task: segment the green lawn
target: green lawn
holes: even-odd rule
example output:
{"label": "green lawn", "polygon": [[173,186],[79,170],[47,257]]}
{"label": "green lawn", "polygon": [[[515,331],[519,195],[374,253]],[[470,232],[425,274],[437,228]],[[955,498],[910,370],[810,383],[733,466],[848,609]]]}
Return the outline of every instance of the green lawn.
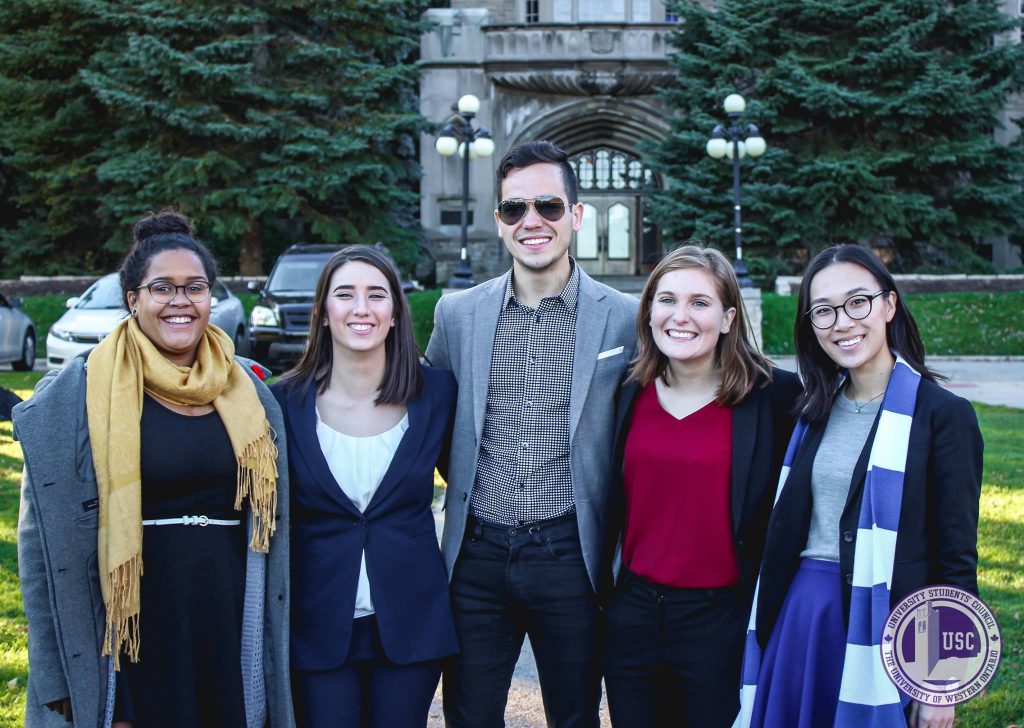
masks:
{"label": "green lawn", "polygon": [[[1024,355],[1024,291],[981,293],[975,292],[907,295],[907,303],[918,324],[925,348],[929,355]],[[770,354],[792,355],[794,351],[793,327],[796,310],[797,296],[781,296],[771,293],[764,293],[762,299],[764,350]]]}
{"label": "green lawn", "polygon": [[[908,303],[920,327],[926,350],[930,355],[1024,355],[1024,292],[913,294],[907,296]],[[793,326],[797,297],[764,293],[762,298],[764,349],[768,354],[789,355],[793,354]],[[50,327],[64,312],[67,295],[26,296],[22,309],[37,324],[39,357],[45,356],[45,336]],[[416,340],[421,350],[425,350],[433,325],[433,309],[441,294],[440,288],[408,295]],[[257,299],[256,293],[238,293],[248,315]]]}
{"label": "green lawn", "polygon": [[[994,609],[1002,627],[1005,649],[1000,672],[985,694],[960,707],[957,725],[966,728],[1000,728],[1024,722],[1024,547],[1024,410],[975,404],[986,442],[984,483],[981,506],[979,582],[983,599]],[[0,727],[21,725],[27,673],[25,620],[21,610],[17,576],[16,531],[21,463],[20,447],[11,440],[11,424],[0,422]],[[40,374],[0,372],[0,384],[27,399]]]}

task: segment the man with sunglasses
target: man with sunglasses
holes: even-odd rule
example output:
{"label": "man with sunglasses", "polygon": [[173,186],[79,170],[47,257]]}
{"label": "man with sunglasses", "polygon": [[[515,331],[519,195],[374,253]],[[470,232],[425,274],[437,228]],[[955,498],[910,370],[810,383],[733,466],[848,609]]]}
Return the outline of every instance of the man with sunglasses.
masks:
{"label": "man with sunglasses", "polygon": [[487,728],[501,726],[513,671],[526,634],[534,650],[548,724],[557,728],[597,728],[600,695],[598,587],[610,577],[606,541],[609,493],[616,479],[612,462],[615,394],[634,352],[637,300],[592,280],[569,255],[570,243],[583,218],[575,175],[565,153],[552,143],[527,142],[510,150],[498,165],[496,222],[499,234],[514,261],[511,271],[474,288],[443,297],[436,307],[434,330],[426,354],[433,365],[451,370],[460,383],[450,458],[442,548],[451,579],[453,609],[461,650],[444,674],[444,711],[448,728]]}

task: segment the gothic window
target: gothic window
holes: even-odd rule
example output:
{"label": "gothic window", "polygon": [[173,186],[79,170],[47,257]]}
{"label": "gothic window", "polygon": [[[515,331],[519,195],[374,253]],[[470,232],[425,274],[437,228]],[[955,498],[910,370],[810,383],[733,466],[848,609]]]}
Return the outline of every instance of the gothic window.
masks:
{"label": "gothic window", "polygon": [[539,22],[539,4],[540,0],[525,0],[525,22],[529,24],[534,24]]}
{"label": "gothic window", "polygon": [[610,184],[610,165],[609,163],[610,151],[606,149],[598,149],[595,155],[595,163],[596,185],[597,189],[607,189]]}
{"label": "gothic window", "polygon": [[630,190],[638,192],[652,183],[652,175],[639,158],[620,151],[605,147],[600,147],[577,154],[569,159],[570,163],[577,175],[580,191],[607,191]]}

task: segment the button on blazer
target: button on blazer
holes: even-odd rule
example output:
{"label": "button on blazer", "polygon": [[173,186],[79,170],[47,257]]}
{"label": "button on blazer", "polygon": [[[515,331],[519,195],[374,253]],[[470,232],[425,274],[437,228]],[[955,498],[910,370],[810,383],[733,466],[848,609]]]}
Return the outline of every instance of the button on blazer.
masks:
{"label": "button on blazer", "polygon": [[364,512],[360,512],[337,483],[322,452],[316,432],[316,387],[278,383],[271,387],[284,413],[288,436],[292,494],[292,589],[291,668],[318,671],[337,668],[345,662],[350,644],[361,557],[365,549],[368,579],[383,648],[390,661],[406,664],[444,657],[458,651],[450,606],[445,568],[438,546],[432,510],[434,469],[446,440],[456,395],[455,379],[447,372],[423,366],[424,384],[421,394],[407,404],[409,424],[382,482]]}

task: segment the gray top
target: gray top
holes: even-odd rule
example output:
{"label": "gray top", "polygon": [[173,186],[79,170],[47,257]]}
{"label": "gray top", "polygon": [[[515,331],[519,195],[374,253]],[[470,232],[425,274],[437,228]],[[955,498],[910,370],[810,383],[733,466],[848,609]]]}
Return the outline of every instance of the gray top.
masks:
{"label": "gray top", "polygon": [[881,404],[880,399],[858,407],[847,397],[844,390],[836,396],[822,439],[814,460],[811,479],[812,501],[812,513],[807,543],[800,557],[839,562],[839,524],[849,492],[853,473]]}

